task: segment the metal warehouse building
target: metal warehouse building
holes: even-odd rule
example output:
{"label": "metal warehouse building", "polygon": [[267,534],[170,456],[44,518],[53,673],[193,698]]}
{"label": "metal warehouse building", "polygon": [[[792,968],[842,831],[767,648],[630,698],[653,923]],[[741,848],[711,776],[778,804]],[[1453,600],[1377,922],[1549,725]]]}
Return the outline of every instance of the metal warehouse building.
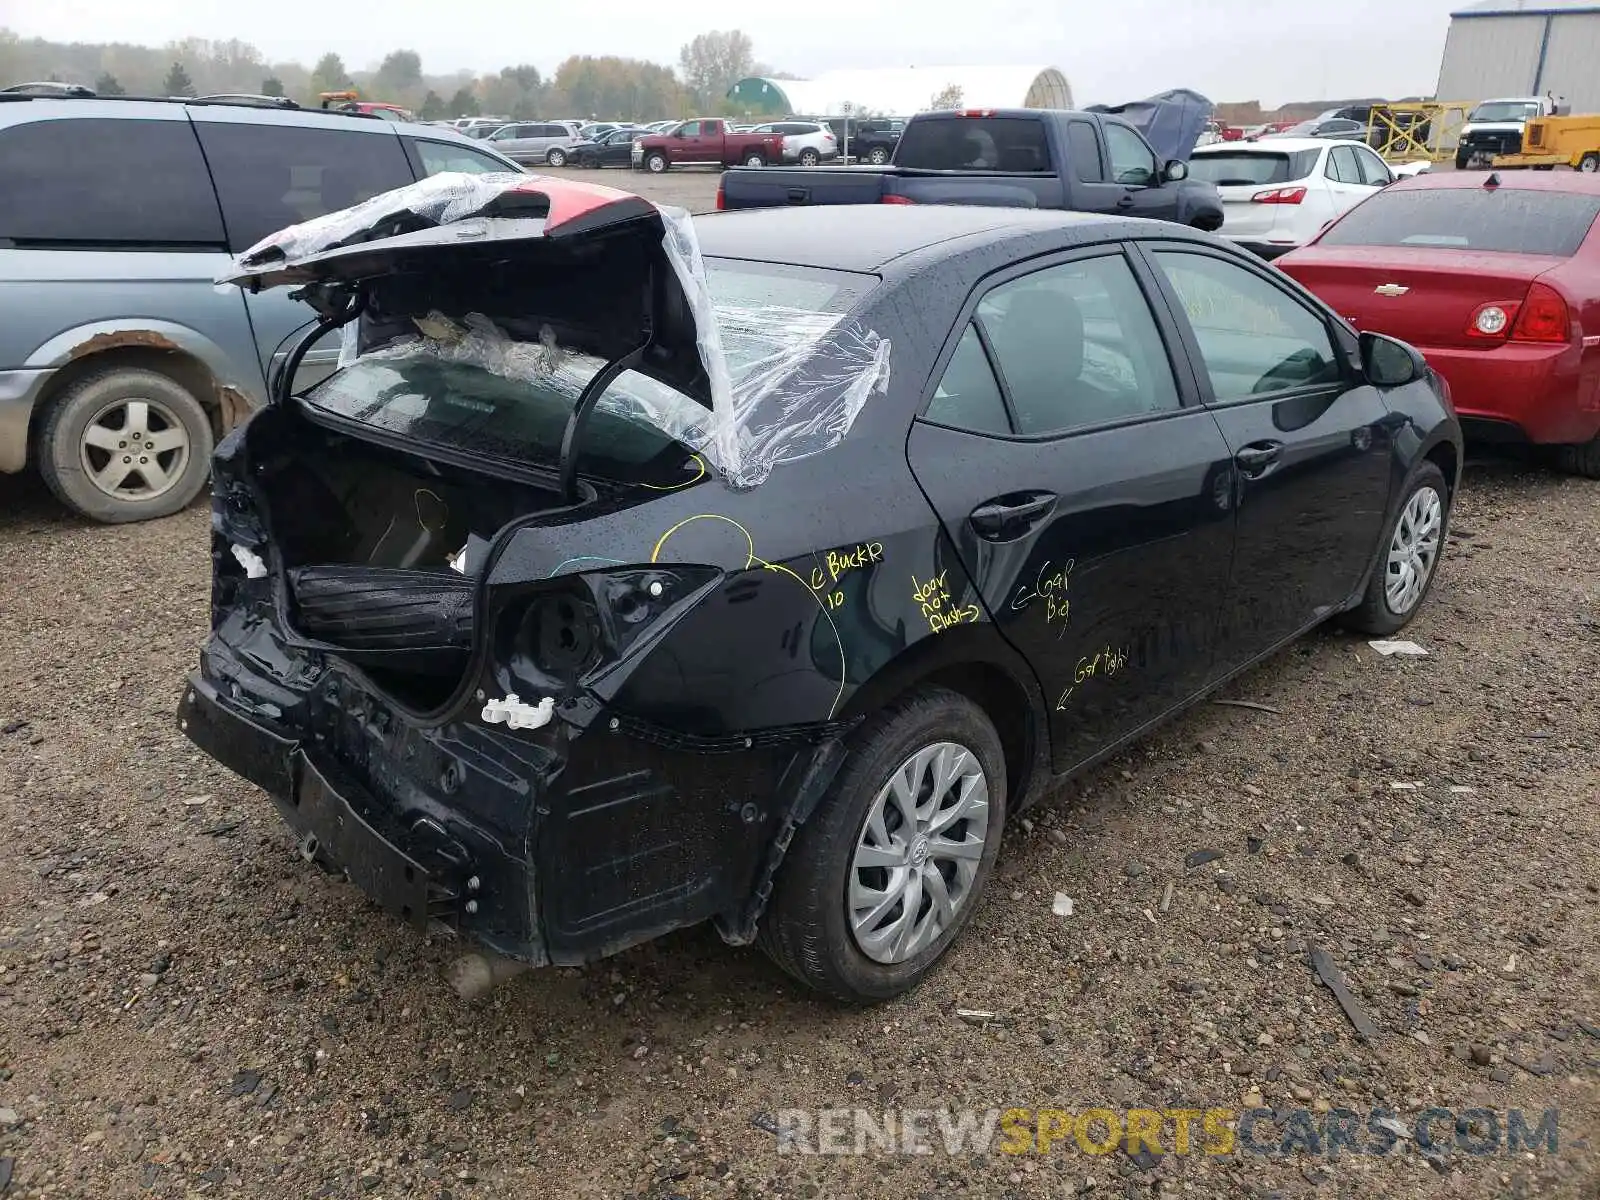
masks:
{"label": "metal warehouse building", "polygon": [[1484,98],[1551,94],[1566,101],[1573,113],[1600,112],[1600,3],[1595,0],[1483,0],[1452,14],[1435,98],[1445,102],[1479,100]]}

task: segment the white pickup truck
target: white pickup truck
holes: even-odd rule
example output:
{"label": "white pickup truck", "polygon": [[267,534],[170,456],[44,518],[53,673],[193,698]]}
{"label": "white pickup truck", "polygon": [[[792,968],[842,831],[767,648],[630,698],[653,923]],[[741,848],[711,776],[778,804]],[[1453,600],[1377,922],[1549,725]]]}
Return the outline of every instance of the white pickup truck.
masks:
{"label": "white pickup truck", "polygon": [[1486,165],[1499,155],[1520,153],[1524,129],[1528,120],[1557,114],[1558,104],[1551,96],[1502,98],[1485,100],[1473,108],[1461,129],[1455,157],[1455,167],[1459,170],[1478,164]]}

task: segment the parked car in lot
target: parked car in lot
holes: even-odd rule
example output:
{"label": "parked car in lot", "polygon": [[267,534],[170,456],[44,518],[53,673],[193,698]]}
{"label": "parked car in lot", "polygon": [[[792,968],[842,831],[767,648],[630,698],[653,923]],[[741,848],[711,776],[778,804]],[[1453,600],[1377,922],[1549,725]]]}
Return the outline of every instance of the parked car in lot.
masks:
{"label": "parked car in lot", "polygon": [[673,166],[694,165],[713,165],[758,167],[783,161],[784,139],[781,135],[766,133],[735,133],[723,119],[701,118],[680,123],[665,132],[646,135],[634,142],[633,164],[652,173],[665,172]]}
{"label": "parked car in lot", "polygon": [[1564,469],[1600,480],[1600,233],[1594,229],[1600,210],[1600,181],[1581,173],[1513,172],[1492,175],[1439,173],[1401,181],[1345,215],[1301,250],[1279,260],[1280,266],[1360,328],[1405,338],[1419,347],[1433,368],[1447,380],[1469,437],[1552,446]]}
{"label": "parked car in lot", "polygon": [[719,209],[838,204],[971,204],[1050,208],[1150,217],[1213,230],[1223,223],[1222,203],[1214,184],[1187,179],[1188,165],[1176,159],[1163,163],[1140,132],[1122,119],[1102,114],[1035,110],[976,110],[921,113],[908,120],[889,166],[882,169],[728,171],[718,190]]}
{"label": "parked car in lot", "polygon": [[1436,573],[1461,462],[1460,434],[1439,381],[1405,344],[1354,331],[1295,283],[1245,253],[1174,225],[980,206],[806,208],[685,218],[614,190],[543,179],[450,201],[482,236],[459,239],[426,183],[391,195],[383,206],[241,258],[231,278],[247,291],[298,288],[328,326],[355,319],[357,358],[336,375],[275,403],[220,446],[215,464],[213,631],[179,708],[186,736],[272,795],[303,846],[412,922],[443,921],[500,953],[538,964],[582,964],[689,923],[711,921],[730,943],[756,941],[810,987],[852,1001],[881,1001],[917,983],[959,936],[992,873],[1005,819],[1301,634],[1330,620],[1389,635],[1415,616]]}
{"label": "parked car in lot", "polygon": [[760,134],[776,134],[782,137],[782,162],[797,163],[803,166],[815,166],[839,157],[840,147],[833,130],[818,121],[781,121],[756,125],[749,128],[748,132]]}
{"label": "parked car in lot", "polygon": [[1524,133],[1528,120],[1555,114],[1556,103],[1551,97],[1513,97],[1486,100],[1473,108],[1459,131],[1455,161],[1456,168],[1461,171],[1473,166],[1487,166],[1497,156],[1521,153]]}
{"label": "parked car in lot", "polygon": [[633,144],[636,139],[644,136],[648,131],[642,128],[619,127],[595,139],[579,143],[571,148],[568,160],[579,167],[597,168],[613,166],[627,167],[632,164]]}
{"label": "parked car in lot", "polygon": [[[7,95],[0,105],[0,314],[0,472],[16,473],[32,463],[61,502],[96,521],[121,522],[166,515],[187,505],[204,486],[212,445],[265,400],[267,375],[287,357],[284,341],[307,325],[308,313],[282,294],[240,295],[219,291],[213,283],[229,256],[277,230],[439,172],[517,170],[514,164],[447,130],[322,111],[243,104]],[[333,369],[338,343],[328,341],[306,355],[299,379],[307,382]]]}
{"label": "parked car in lot", "polygon": [[1261,140],[1325,138],[1344,140],[1364,140],[1367,134],[1367,126],[1362,122],[1348,117],[1334,116],[1322,116],[1290,125],[1280,131],[1263,134]]}
{"label": "parked car in lot", "polygon": [[503,126],[488,136],[485,143],[518,163],[564,166],[572,148],[580,142],[576,123],[558,122],[518,122]]}
{"label": "parked car in lot", "polygon": [[841,154],[847,155],[851,161],[866,163],[875,166],[885,165],[891,160],[894,149],[904,129],[905,122],[899,119],[883,118],[829,117],[824,121],[833,131],[839,143]]}
{"label": "parked car in lot", "polygon": [[1189,161],[1190,177],[1215,184],[1222,198],[1224,216],[1219,234],[1266,258],[1273,258],[1309,241],[1330,220],[1396,179],[1390,167],[1364,144],[1358,142],[1281,138],[1252,143],[1218,143],[1197,148]]}

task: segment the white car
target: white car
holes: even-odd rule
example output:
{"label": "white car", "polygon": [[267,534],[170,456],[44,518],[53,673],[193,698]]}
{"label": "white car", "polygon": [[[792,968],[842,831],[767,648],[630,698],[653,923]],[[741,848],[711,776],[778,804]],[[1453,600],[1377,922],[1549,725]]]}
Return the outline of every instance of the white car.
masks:
{"label": "white car", "polygon": [[839,157],[838,138],[828,125],[815,121],[778,121],[753,126],[747,131],[760,134],[780,134],[784,137],[782,152],[784,161],[798,163],[803,166],[813,166]]}
{"label": "white car", "polygon": [[1196,148],[1189,161],[1189,177],[1216,184],[1223,202],[1224,222],[1218,234],[1270,260],[1304,244],[1328,222],[1396,180],[1395,171],[1364,143],[1345,140],[1281,137],[1254,142],[1227,142]]}

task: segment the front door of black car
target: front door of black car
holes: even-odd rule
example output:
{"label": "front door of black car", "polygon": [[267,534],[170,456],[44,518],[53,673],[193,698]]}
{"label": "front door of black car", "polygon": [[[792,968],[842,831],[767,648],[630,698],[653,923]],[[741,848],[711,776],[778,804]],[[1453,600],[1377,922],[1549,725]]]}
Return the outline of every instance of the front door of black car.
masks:
{"label": "front door of black car", "polygon": [[991,277],[969,303],[933,375],[924,415],[914,424],[908,446],[912,468],[1000,631],[1029,659],[1047,695],[1055,766],[1066,770],[1148,723],[1199,690],[1211,673],[1215,633],[1225,601],[1233,534],[1230,455],[1212,415],[1196,402],[1188,372],[1174,373],[1170,355],[1176,339],[1164,336],[1147,299],[1155,290],[1146,268],[1114,245]]}
{"label": "front door of black car", "polygon": [[1351,596],[1375,554],[1388,503],[1392,460],[1390,415],[1377,390],[1360,380],[1337,348],[1327,317],[1265,269],[1202,247],[1152,243],[1146,251],[1169,291],[1205,395],[1234,456],[1237,482],[1237,539],[1224,653],[1227,665],[1239,666],[1336,611]]}

